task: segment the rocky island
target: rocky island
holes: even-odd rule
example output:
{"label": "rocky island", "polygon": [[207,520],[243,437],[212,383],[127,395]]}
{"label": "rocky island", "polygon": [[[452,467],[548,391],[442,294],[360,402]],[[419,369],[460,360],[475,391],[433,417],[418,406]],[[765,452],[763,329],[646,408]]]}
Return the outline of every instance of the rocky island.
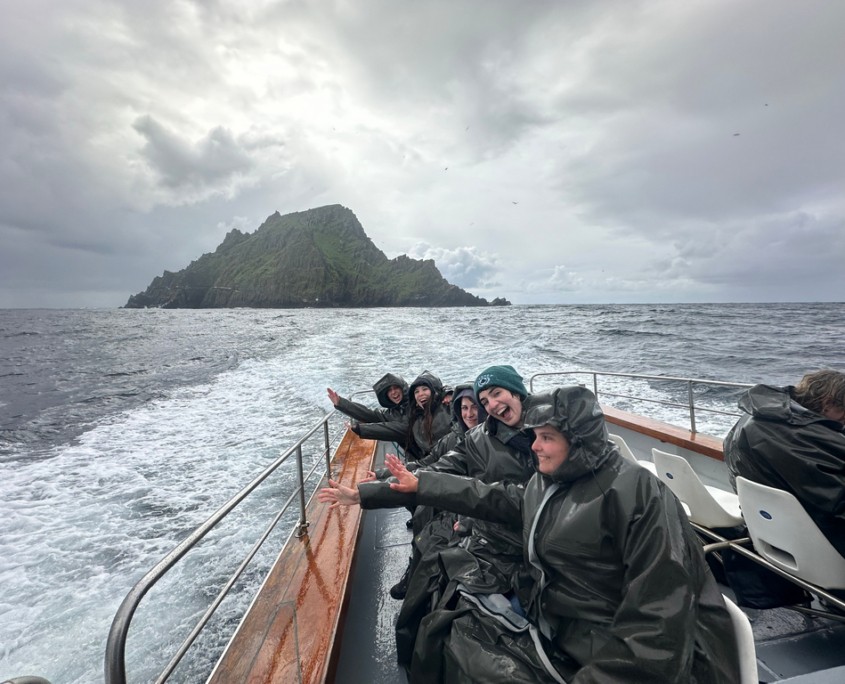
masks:
{"label": "rocky island", "polygon": [[352,211],[340,205],[331,205],[282,216],[276,211],[251,235],[233,228],[213,253],[204,254],[179,272],[164,271],[163,275],[155,278],[146,290],[130,297],[124,308],[249,308],[458,306],[509,305],[507,300],[499,298],[489,302],[447,282],[438,271],[433,260],[416,260],[403,255],[391,260],[374,245]]}

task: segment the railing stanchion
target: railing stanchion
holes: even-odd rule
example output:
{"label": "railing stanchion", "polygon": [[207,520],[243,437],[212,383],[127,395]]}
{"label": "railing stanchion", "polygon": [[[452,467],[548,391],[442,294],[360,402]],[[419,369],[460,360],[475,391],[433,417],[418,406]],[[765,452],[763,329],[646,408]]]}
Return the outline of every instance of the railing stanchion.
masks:
{"label": "railing stanchion", "polygon": [[327,421],[323,423],[324,433],[324,455],[326,462],[326,477],[327,481],[332,478],[331,467],[330,440],[328,423]]}
{"label": "railing stanchion", "polygon": [[690,429],[693,434],[697,432],[696,426],[693,384],[691,379],[688,383],[688,395],[689,405],[690,425]]}
{"label": "railing stanchion", "polygon": [[300,443],[296,449],[296,456],[298,475],[298,482],[300,505],[300,516],[295,537],[300,538],[306,536],[309,524],[306,519],[306,512],[305,489],[304,474],[302,460],[302,448]]}
{"label": "railing stanchion", "polygon": [[593,375],[594,395],[595,395],[597,399],[599,394],[598,391],[598,381],[597,379],[598,377],[597,373],[593,373]]}

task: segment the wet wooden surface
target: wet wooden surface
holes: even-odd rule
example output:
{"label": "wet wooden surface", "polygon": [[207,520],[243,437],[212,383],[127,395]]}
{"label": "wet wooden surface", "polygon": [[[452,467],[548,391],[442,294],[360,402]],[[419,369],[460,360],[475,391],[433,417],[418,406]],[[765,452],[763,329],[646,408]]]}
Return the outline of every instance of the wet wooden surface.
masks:
{"label": "wet wooden surface", "polygon": [[[215,684],[310,684],[324,681],[332,659],[339,625],[346,602],[350,570],[359,531],[361,510],[359,506],[341,507],[330,510],[313,497],[307,508],[307,518],[310,523],[308,535],[300,539],[292,538],[283,550],[224,656],[208,681]],[[372,464],[376,442],[361,439],[348,431],[336,452],[332,467],[335,480],[350,486],[362,479]]]}
{"label": "wet wooden surface", "polygon": [[615,424],[628,429],[695,452],[720,461],[724,459],[721,439],[699,433],[693,433],[686,429],[674,426],[655,420],[603,405],[602,409],[609,424]]}

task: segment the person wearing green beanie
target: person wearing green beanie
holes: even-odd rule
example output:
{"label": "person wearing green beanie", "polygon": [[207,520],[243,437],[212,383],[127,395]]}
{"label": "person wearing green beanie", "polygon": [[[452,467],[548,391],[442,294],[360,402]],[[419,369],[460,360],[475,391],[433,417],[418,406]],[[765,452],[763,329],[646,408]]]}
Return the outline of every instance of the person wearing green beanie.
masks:
{"label": "person wearing green beanie", "polygon": [[[499,421],[508,427],[517,430],[521,427],[525,400],[528,396],[528,392],[518,372],[511,365],[497,365],[489,367],[478,375],[474,383],[474,389],[478,402],[490,416]],[[525,450],[528,450],[526,439]]]}
{"label": "person wearing green beanie", "polygon": [[487,368],[478,375],[474,383],[474,389],[477,399],[481,391],[495,387],[501,387],[519,395],[523,399],[529,394],[523,382],[523,378],[519,374],[511,365],[495,365]]}

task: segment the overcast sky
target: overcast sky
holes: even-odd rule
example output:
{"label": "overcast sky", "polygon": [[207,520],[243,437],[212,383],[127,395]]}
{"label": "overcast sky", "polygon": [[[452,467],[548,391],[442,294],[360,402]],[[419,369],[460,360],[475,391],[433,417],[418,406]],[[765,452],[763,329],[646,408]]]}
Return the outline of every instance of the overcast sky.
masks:
{"label": "overcast sky", "polygon": [[251,233],[273,212],[287,213],[339,202],[353,211],[374,243],[389,257],[433,258],[446,278],[479,296],[529,303],[756,301],[844,301],[845,280],[845,3],[826,0],[530,0],[314,0],[310,1],[158,0],[0,0],[0,307],[117,307],[165,270],[178,270],[218,245],[233,226]]}

